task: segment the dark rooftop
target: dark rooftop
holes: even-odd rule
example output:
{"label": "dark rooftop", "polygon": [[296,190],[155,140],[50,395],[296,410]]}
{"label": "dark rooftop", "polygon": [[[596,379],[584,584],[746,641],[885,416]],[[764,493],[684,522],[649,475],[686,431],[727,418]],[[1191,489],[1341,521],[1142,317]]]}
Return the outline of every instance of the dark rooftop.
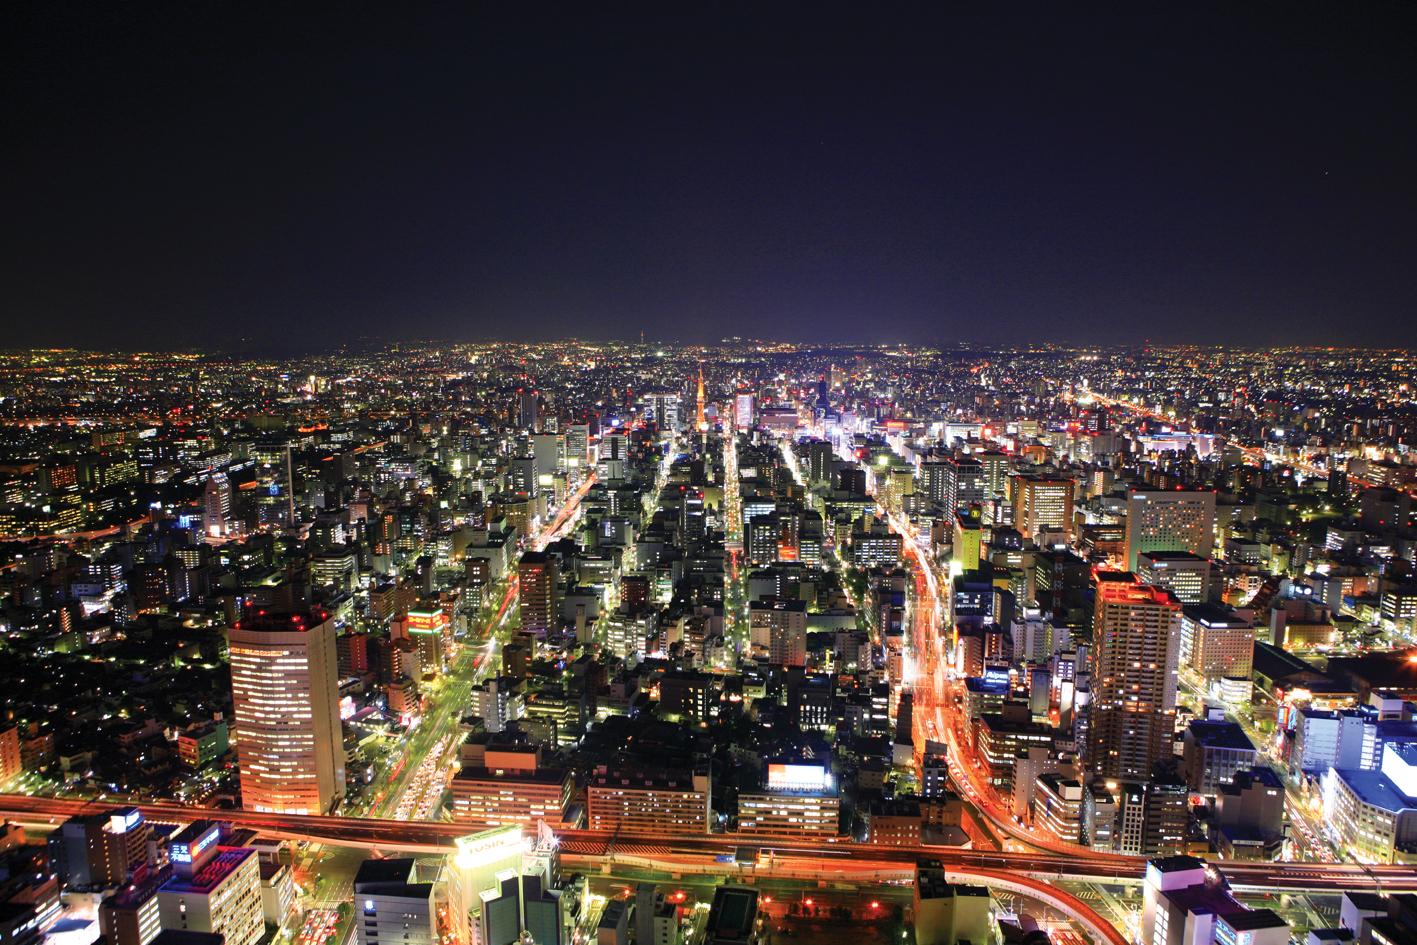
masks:
{"label": "dark rooftop", "polygon": [[1202,747],[1255,751],[1254,746],[1239,723],[1228,721],[1217,721],[1195,720],[1190,723],[1187,733]]}
{"label": "dark rooftop", "polygon": [[359,892],[361,885],[377,883],[407,883],[413,872],[415,861],[411,858],[393,858],[389,859],[367,859],[362,862],[354,880],[354,889]]}

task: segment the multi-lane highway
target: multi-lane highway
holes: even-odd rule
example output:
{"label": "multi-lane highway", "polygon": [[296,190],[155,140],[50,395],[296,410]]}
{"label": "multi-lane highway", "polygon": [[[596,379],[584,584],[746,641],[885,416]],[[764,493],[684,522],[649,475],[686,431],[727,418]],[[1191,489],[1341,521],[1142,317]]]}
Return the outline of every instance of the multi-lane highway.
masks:
{"label": "multi-lane highway", "polygon": [[914,578],[915,590],[911,618],[911,659],[906,663],[913,700],[916,745],[924,745],[926,739],[944,743],[951,776],[963,795],[1005,841],[1008,848],[1023,850],[1037,849],[1063,855],[1074,855],[1080,852],[1125,864],[1137,863],[1139,858],[1094,851],[1018,824],[987,778],[988,769],[968,737],[965,719],[956,696],[960,695],[950,680],[943,632],[945,608],[941,581],[930,558],[928,543],[910,523],[898,514],[883,509],[892,528],[903,537],[903,551]]}
{"label": "multi-lane highway", "polygon": [[[912,865],[922,858],[937,859],[948,869],[1004,870],[1041,879],[1072,879],[1117,882],[1140,882],[1144,868],[1142,859],[1101,855],[1080,848],[1071,853],[989,851],[927,845],[882,846],[856,842],[808,843],[793,835],[779,838],[743,837],[734,834],[642,835],[583,830],[559,830],[563,855],[583,861],[605,861],[631,854],[672,864],[677,858],[704,861],[751,846],[760,851],[757,870],[800,869],[807,863],[823,875],[851,875]],[[433,853],[451,851],[454,839],[468,832],[465,826],[444,822],[275,814],[236,810],[217,810],[162,802],[134,804],[153,822],[184,823],[199,819],[220,819],[273,837],[368,849]],[[1417,891],[1417,871],[1407,866],[1365,866],[1347,863],[1226,862],[1218,865],[1237,888],[1339,891],[1349,889]],[[0,795],[0,816],[20,823],[51,825],[71,816],[105,811],[121,804],[120,800],[94,801]],[[732,873],[738,867],[726,863],[721,869]]]}

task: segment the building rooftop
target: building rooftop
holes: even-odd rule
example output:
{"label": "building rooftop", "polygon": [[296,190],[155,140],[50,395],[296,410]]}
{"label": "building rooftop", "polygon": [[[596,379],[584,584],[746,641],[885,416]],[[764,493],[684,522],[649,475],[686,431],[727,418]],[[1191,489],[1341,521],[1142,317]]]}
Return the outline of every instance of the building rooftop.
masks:
{"label": "building rooftop", "polygon": [[998,679],[989,679],[982,677],[975,677],[971,676],[964,679],[966,691],[991,694],[1007,694],[1010,688],[1008,678]]}
{"label": "building rooftop", "polygon": [[1258,930],[1258,929],[1288,927],[1288,923],[1271,910],[1267,909],[1246,909],[1242,911],[1224,914],[1221,918],[1235,931]]}
{"label": "building rooftop", "polygon": [[361,863],[354,880],[354,887],[357,892],[364,884],[381,883],[406,883],[413,874],[415,862],[412,858],[393,858],[389,859],[366,859]]}
{"label": "building rooftop", "polygon": [[806,612],[807,602],[803,600],[773,597],[771,598],[760,598],[749,602],[750,610],[768,610],[773,611]]}
{"label": "building rooftop", "polygon": [[166,870],[160,871],[144,865],[134,876],[130,882],[120,887],[112,894],[104,899],[104,904],[121,909],[132,909],[150,899],[171,874]]}
{"label": "building rooftop", "polygon": [[1407,797],[1397,790],[1390,779],[1378,771],[1368,771],[1356,769],[1333,769],[1335,775],[1343,781],[1364,804],[1394,813],[1406,809],[1417,808],[1417,798]]}
{"label": "building rooftop", "polygon": [[715,891],[707,922],[706,942],[748,942],[751,938],[757,914],[758,892],[752,889],[734,886],[720,886]]}
{"label": "building rooftop", "polygon": [[1269,679],[1282,686],[1296,685],[1314,691],[1329,693],[1354,692],[1350,686],[1321,671],[1314,666],[1280,648],[1261,641],[1255,641],[1253,653],[1253,670],[1256,675]]}
{"label": "building rooftop", "polygon": [[688,773],[678,773],[639,771],[630,771],[597,771],[589,780],[588,785],[594,787],[659,790],[692,791],[696,790],[693,776]]}
{"label": "building rooftop", "polygon": [[868,813],[872,817],[913,817],[918,818],[920,814],[920,797],[902,795],[890,798],[879,797],[870,799],[867,804]]}
{"label": "building rooftop", "polygon": [[244,616],[236,623],[236,628],[245,631],[256,631],[276,633],[303,632],[316,628],[329,619],[330,614],[322,610],[303,612],[279,612],[259,610]]}
{"label": "building rooftop", "polygon": [[161,887],[161,892],[184,893],[206,895],[216,888],[249,859],[257,857],[256,851],[249,848],[219,847],[215,856],[190,878],[175,876]]}
{"label": "building rooftop", "polygon": [[[1110,572],[1100,571],[1095,573],[1098,581],[1096,591],[1098,603],[1126,603],[1168,605],[1179,607],[1179,603],[1171,592],[1165,588],[1138,583],[1134,575],[1129,572]],[[1112,577],[1113,573],[1121,577]]]}
{"label": "building rooftop", "polygon": [[566,781],[567,771],[563,768],[553,767],[493,768],[483,765],[464,764],[454,776],[455,780],[467,781],[482,780],[511,781],[551,784],[558,784]]}
{"label": "building rooftop", "polygon": [[1225,605],[1206,602],[1182,606],[1182,612],[1185,617],[1209,627],[1247,627],[1251,625],[1251,621],[1245,619],[1233,609]]}
{"label": "building rooftop", "polygon": [[1206,748],[1214,748],[1255,751],[1254,746],[1239,723],[1228,721],[1195,720],[1190,723],[1188,733],[1196,743]]}
{"label": "building rooftop", "polygon": [[1235,912],[1244,909],[1220,883],[1202,883],[1159,893],[1179,909],[1189,913],[1219,915]]}
{"label": "building rooftop", "polygon": [[222,934],[179,929],[163,929],[153,940],[151,945],[223,945],[225,938]]}
{"label": "building rooftop", "polygon": [[1208,559],[1188,551],[1162,550],[1138,552],[1139,558],[1145,558],[1155,562],[1174,563],[1198,563],[1207,562]]}
{"label": "building rooftop", "polygon": [[1204,861],[1196,857],[1185,855],[1176,855],[1164,857],[1155,858],[1148,861],[1148,866],[1162,873],[1182,872],[1193,870],[1203,870],[1206,865]]}
{"label": "building rooftop", "polygon": [[623,919],[627,906],[625,900],[611,899],[605,906],[598,924],[599,929],[615,929]]}
{"label": "building rooftop", "polygon": [[1277,774],[1267,765],[1262,764],[1236,773],[1232,783],[1220,786],[1220,793],[1225,794],[1238,794],[1245,788],[1253,785],[1282,790],[1283,782]]}

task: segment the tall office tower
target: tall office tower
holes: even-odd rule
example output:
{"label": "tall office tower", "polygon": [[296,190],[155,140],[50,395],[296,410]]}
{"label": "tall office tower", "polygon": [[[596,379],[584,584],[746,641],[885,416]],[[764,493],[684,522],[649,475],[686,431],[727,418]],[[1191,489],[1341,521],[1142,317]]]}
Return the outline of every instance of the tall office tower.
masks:
{"label": "tall office tower", "polygon": [[518,565],[519,597],[522,630],[544,634],[557,626],[559,612],[557,564],[555,560],[545,553],[528,551],[523,554]]}
{"label": "tall office tower", "polygon": [[932,502],[942,506],[948,506],[950,492],[949,485],[950,468],[947,459],[926,459],[921,462],[918,471],[918,482],[915,494],[924,496]]}
{"label": "tall office tower", "polygon": [[203,503],[203,530],[206,535],[214,537],[224,536],[228,529],[228,520],[231,508],[231,488],[225,473],[213,471],[209,477],[204,490]]}
{"label": "tall office tower", "polygon": [[1008,454],[994,450],[988,450],[973,454],[974,459],[981,464],[984,475],[984,484],[986,495],[990,497],[1001,497],[1006,495],[1011,468],[1011,462]]}
{"label": "tall office tower", "polygon": [[1100,573],[1093,620],[1092,679],[1093,702],[1090,711],[1087,762],[1092,774],[1111,779],[1147,780],[1156,762],[1170,757],[1176,711],[1181,615],[1181,605],[1168,591],[1138,583],[1130,573]]}
{"label": "tall office tower", "polygon": [[533,431],[538,428],[539,414],[539,400],[538,393],[534,390],[518,389],[518,425],[522,430]]}
{"label": "tall office tower", "polygon": [[651,419],[657,424],[662,431],[679,432],[683,430],[683,412],[680,392],[657,392],[646,395],[645,400],[646,407]]}
{"label": "tall office tower", "polygon": [[1209,490],[1133,490],[1128,493],[1126,523],[1126,567],[1131,570],[1138,568],[1138,555],[1150,551],[1186,551],[1203,558],[1211,558],[1213,550],[1216,507],[1215,494]]}
{"label": "tall office tower", "polygon": [[1042,533],[1063,533],[1070,536],[1072,531],[1073,509],[1073,479],[1022,475],[1013,478],[1013,493],[1014,527],[1027,539]]}
{"label": "tall office tower", "polygon": [[338,703],[336,632],[333,620],[324,611],[308,614],[259,615],[244,619],[227,632],[243,806],[249,810],[297,814],[319,814],[329,811],[343,792],[345,777],[343,739]]}
{"label": "tall office tower", "polygon": [[542,433],[531,436],[533,473],[538,494],[552,492],[554,476],[565,469],[565,441],[560,435]]}
{"label": "tall office tower", "polygon": [[983,503],[986,495],[986,477],[983,465],[973,458],[965,456],[946,461],[949,505],[952,509],[966,508]]}
{"label": "tall office tower", "polygon": [[293,468],[292,445],[287,442],[284,448],[285,482],[285,524],[293,527],[296,523],[295,498],[293,479]]}
{"label": "tall office tower", "polygon": [[738,391],[735,397],[735,404],[734,425],[737,430],[751,430],[755,422],[755,400],[752,392],[744,391]]}
{"label": "tall office tower", "polygon": [[589,461],[589,449],[590,437],[588,424],[570,424],[566,427],[564,452],[567,471],[585,470]]}

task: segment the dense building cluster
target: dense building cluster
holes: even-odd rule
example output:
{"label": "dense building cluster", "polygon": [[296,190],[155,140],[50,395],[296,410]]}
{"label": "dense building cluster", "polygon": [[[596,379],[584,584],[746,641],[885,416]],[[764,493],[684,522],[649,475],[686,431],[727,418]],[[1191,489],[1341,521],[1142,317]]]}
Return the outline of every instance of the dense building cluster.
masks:
{"label": "dense building cluster", "polygon": [[[637,925],[657,943],[730,923],[747,893],[729,891],[696,921],[651,885],[591,913],[585,880],[561,869],[552,837],[569,830],[659,844],[676,837],[789,838],[913,848],[1036,849],[1159,858],[1148,896],[1217,896],[1233,934],[1288,927],[1238,905],[1194,859],[1411,862],[1417,855],[1417,590],[1411,359],[1405,352],[836,348],[729,340],[711,348],[603,344],[412,346],[280,362],[200,356],[28,352],[0,360],[0,685],[0,783],[11,792],[206,805],[211,818],[176,830],[125,807],[64,822],[50,837],[43,866],[18,894],[34,932],[57,920],[59,888],[92,892],[115,945],[146,945],[164,931],[218,933],[234,945],[252,945],[296,909],[292,862],[256,832],[223,822],[219,810],[455,822],[470,838],[440,866],[400,859],[365,863],[351,886],[361,943],[376,945],[390,916],[418,916],[420,942],[563,941]],[[950,927],[979,925],[970,892],[922,869],[914,903]]]}

